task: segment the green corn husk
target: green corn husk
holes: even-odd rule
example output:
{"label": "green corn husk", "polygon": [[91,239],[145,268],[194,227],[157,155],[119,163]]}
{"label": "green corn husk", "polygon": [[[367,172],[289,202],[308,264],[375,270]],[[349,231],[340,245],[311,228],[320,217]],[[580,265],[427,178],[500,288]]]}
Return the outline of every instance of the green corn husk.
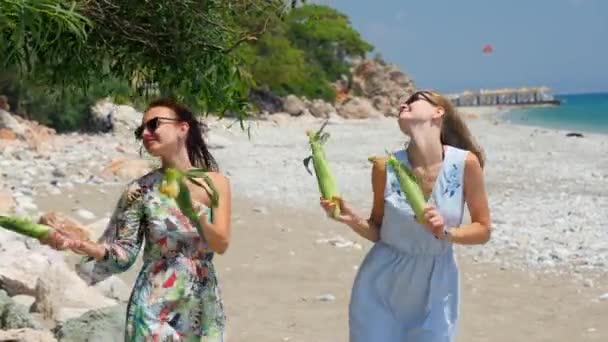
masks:
{"label": "green corn husk", "polygon": [[[164,177],[160,186],[160,192],[171,198],[175,199],[178,206],[182,212],[191,222],[196,228],[200,235],[203,236],[202,229],[198,221],[198,218],[194,209],[190,192],[185,182],[185,177],[196,185],[202,187],[207,193],[210,198],[212,208],[217,208],[219,201],[219,194],[211,179],[203,169],[193,169],[183,172],[173,168],[166,168]],[[200,183],[196,178],[202,178],[205,183]]]}
{"label": "green corn husk", "polygon": [[322,198],[335,204],[334,210],[331,215],[336,219],[340,214],[340,209],[338,201],[333,198],[339,195],[338,187],[333,176],[324,152],[323,145],[329,137],[329,133],[321,133],[327,123],[326,121],[317,132],[307,131],[306,133],[309,138],[309,143],[312,154],[304,160],[304,165],[309,172],[308,165],[312,159],[319,190],[321,194]]}
{"label": "green corn husk", "polygon": [[0,216],[0,226],[4,228],[25,236],[41,240],[45,240],[49,238],[53,230],[51,227],[45,225],[37,224],[28,219],[11,216]]}
{"label": "green corn husk", "polygon": [[424,225],[424,210],[426,203],[423,192],[417,181],[416,176],[391,153],[387,151],[388,157],[387,162],[392,168],[394,170],[400,185],[401,190],[405,195],[408,202],[414,211],[417,222]]}

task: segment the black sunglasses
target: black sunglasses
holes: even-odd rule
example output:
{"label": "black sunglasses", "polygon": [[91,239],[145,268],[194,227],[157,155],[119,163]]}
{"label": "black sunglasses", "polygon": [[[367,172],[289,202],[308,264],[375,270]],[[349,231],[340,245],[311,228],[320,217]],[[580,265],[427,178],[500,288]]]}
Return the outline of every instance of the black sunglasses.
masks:
{"label": "black sunglasses", "polygon": [[429,98],[428,94],[430,94],[429,92],[425,91],[420,91],[413,93],[405,102],[405,104],[409,106],[411,104],[419,100],[424,100],[435,106],[439,105],[433,101],[433,100]]}
{"label": "black sunglasses", "polygon": [[134,132],[135,138],[137,139],[141,139],[144,129],[146,129],[153,134],[160,125],[161,121],[162,120],[172,121],[176,122],[181,120],[175,118],[159,117],[155,117],[140,125]]}

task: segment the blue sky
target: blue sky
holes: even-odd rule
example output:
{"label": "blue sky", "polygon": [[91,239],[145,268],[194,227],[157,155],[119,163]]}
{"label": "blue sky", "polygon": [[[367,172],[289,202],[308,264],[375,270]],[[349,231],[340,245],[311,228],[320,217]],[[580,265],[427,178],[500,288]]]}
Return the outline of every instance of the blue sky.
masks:
{"label": "blue sky", "polygon": [[[414,79],[418,88],[431,88],[444,92],[454,92],[469,89],[548,85],[557,93],[571,93],[608,91],[608,0],[357,0],[318,0],[313,2],[331,5],[349,16],[353,25],[375,48],[388,61],[396,64]],[[489,56],[483,54],[481,50],[485,44],[491,44],[495,52]]]}

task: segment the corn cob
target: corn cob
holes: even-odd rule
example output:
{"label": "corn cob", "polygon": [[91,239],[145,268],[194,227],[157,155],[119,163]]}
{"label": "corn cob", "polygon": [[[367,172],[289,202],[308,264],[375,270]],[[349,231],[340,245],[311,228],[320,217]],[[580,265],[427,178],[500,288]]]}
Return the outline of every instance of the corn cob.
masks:
{"label": "corn cob", "polygon": [[17,217],[7,216],[0,216],[0,226],[4,228],[23,235],[37,239],[41,240],[45,240],[49,238],[53,230],[51,227],[45,225],[37,224],[27,219]]}
{"label": "corn cob", "polygon": [[324,152],[323,145],[329,137],[329,133],[324,133],[322,132],[327,123],[327,120],[315,134],[309,130],[306,133],[309,138],[309,143],[312,153],[311,155],[303,160],[305,166],[308,172],[312,175],[309,168],[309,163],[312,160],[318,185],[318,188],[322,196],[322,198],[335,204],[332,216],[336,219],[340,214],[340,209],[338,201],[333,197],[338,196],[338,187],[332,175]]}
{"label": "corn cob", "polygon": [[416,176],[391,153],[387,151],[388,157],[387,162],[395,172],[400,186],[401,191],[405,194],[406,199],[414,211],[417,222],[424,225],[424,210],[426,203],[423,192],[417,181]]}
{"label": "corn cob", "polygon": [[[202,237],[202,228],[199,223],[196,213],[194,210],[190,192],[185,182],[185,177],[196,185],[202,187],[207,193],[211,201],[211,207],[214,208],[218,206],[219,198],[219,194],[212,181],[203,169],[191,169],[185,172],[172,168],[167,168],[160,186],[159,191],[168,197],[174,199],[182,212],[191,222]],[[196,178],[202,178],[205,183],[200,183]]]}

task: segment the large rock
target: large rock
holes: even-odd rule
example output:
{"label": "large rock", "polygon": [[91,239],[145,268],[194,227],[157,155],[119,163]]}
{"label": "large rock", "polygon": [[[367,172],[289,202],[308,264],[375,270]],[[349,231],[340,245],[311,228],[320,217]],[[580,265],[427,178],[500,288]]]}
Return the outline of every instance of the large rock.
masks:
{"label": "large rock", "polygon": [[45,319],[53,319],[59,321],[65,321],[72,318],[77,317],[90,310],[112,306],[118,303],[114,300],[106,297],[96,289],[87,285],[77,274],[66,266],[65,263],[52,263],[37,281],[35,291],[35,296],[36,300],[33,306],[33,310],[42,314]]}
{"label": "large rock", "polygon": [[0,140],[5,141],[3,140],[13,141],[17,139],[26,142],[29,148],[39,152],[52,149],[54,147],[53,140],[56,132],[52,129],[41,125],[35,121],[26,120],[18,116],[14,116],[7,112],[0,109]]}
{"label": "large rock", "polygon": [[18,137],[17,136],[12,130],[5,128],[0,128],[0,140],[5,140],[12,141],[17,140]]}
{"label": "large rock", "polygon": [[126,305],[118,305],[111,307],[90,311],[77,318],[71,319],[59,324],[54,331],[57,338],[62,342],[79,342],[83,341],[96,342],[123,341],[124,335],[126,312]]}
{"label": "large rock", "polygon": [[283,110],[283,100],[278,96],[269,91],[258,89],[254,89],[250,91],[249,99],[252,104],[261,112],[275,113],[279,112]]}
{"label": "large rock", "polygon": [[133,132],[141,123],[143,113],[139,112],[134,108],[130,106],[126,105],[117,105],[113,117],[114,131],[125,135],[132,136]]}
{"label": "large rock", "polygon": [[0,108],[0,129],[6,129],[14,133],[17,137],[21,138],[25,138],[27,128],[20,124],[19,121],[8,112]]}
{"label": "large rock", "polygon": [[17,119],[23,127],[26,127],[26,135],[25,139],[27,142],[30,148],[40,153],[46,151],[53,150],[55,146],[54,139],[56,135],[56,131],[53,129],[40,124],[38,122],[31,120],[26,120],[18,116]]}
{"label": "large rock", "polygon": [[0,330],[28,328],[33,329],[41,329],[42,325],[34,318],[30,315],[27,308],[21,305],[17,304],[9,297],[5,291],[0,290]]}
{"label": "large rock", "polygon": [[379,95],[375,95],[371,100],[374,107],[379,111],[384,114],[388,116],[394,116],[398,115],[398,110],[399,106],[393,106],[393,105],[388,97],[383,96]]}
{"label": "large rock", "polygon": [[41,331],[24,328],[25,329],[12,329],[4,331],[0,330],[0,341],[7,342],[57,342],[56,338],[53,335],[50,331]]}
{"label": "large rock", "polygon": [[384,115],[372,106],[372,102],[365,98],[355,97],[349,100],[337,108],[339,115],[345,118],[351,119],[355,119],[374,118],[381,117]]}
{"label": "large rock", "polygon": [[336,110],[333,105],[320,99],[317,99],[312,101],[308,107],[309,110],[312,115],[319,118],[328,118],[332,113],[336,113]]}
{"label": "large rock", "polygon": [[303,114],[306,109],[306,105],[303,100],[300,99],[294,95],[289,95],[285,98],[283,108],[284,106],[284,111],[291,115],[296,116]]}
{"label": "large rock", "polygon": [[3,241],[1,246],[0,269],[0,287],[7,291],[10,296],[19,295],[25,295],[34,296],[35,292],[36,282],[50,265],[51,263],[48,257],[40,253],[29,250],[23,241],[15,239],[10,241]]}
{"label": "large rock", "polygon": [[35,246],[29,249],[25,243],[19,240],[2,241],[0,264],[0,285],[10,296],[21,295],[27,295],[36,298],[31,310],[42,314],[45,319],[63,320],[77,316],[88,310],[100,308],[117,304],[115,300],[106,297],[96,288],[88,286],[63,260],[63,252],[53,250],[46,246]]}
{"label": "large rock", "polygon": [[354,94],[361,94],[363,97],[372,99],[374,107],[385,115],[394,116],[398,114],[398,109],[401,102],[415,90],[415,85],[413,81],[395,65],[383,63],[379,61],[366,59],[362,59],[354,62],[351,69],[352,79],[351,89]]}
{"label": "large rock", "polygon": [[90,126],[93,131],[102,132],[113,132],[118,135],[125,136],[132,135],[134,130],[140,125],[143,114],[132,107],[127,105],[116,105],[107,99],[103,99],[94,104],[90,110]]}

